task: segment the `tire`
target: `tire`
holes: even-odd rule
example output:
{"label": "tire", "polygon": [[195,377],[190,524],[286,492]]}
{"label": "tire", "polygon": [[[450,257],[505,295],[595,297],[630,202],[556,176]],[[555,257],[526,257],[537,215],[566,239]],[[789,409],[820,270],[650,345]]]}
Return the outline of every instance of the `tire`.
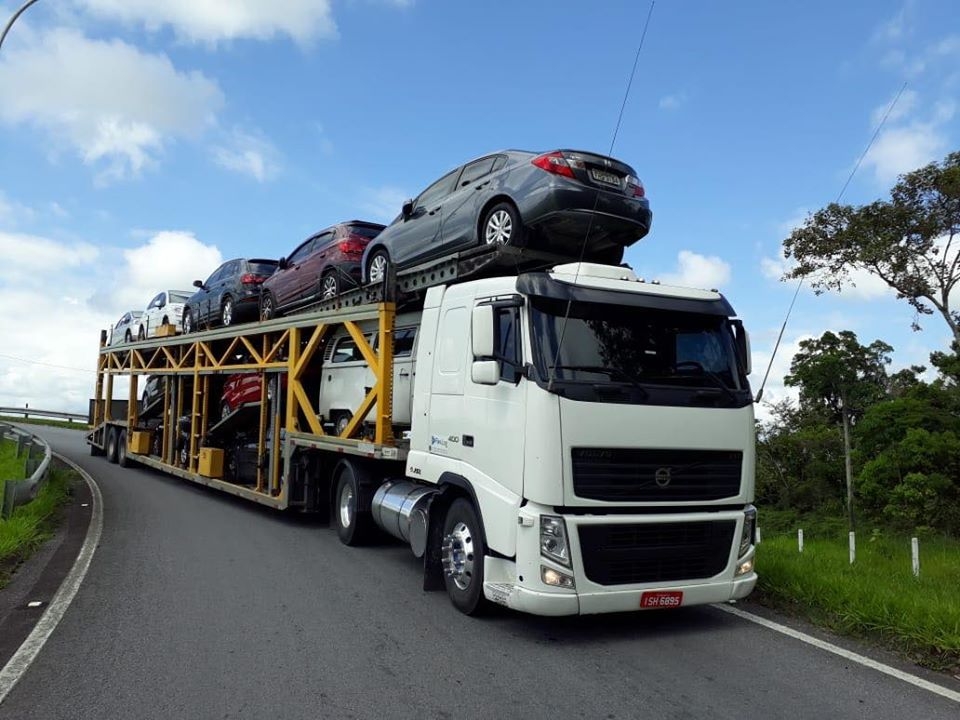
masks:
{"label": "tire", "polygon": [[117,450],[117,464],[121,467],[130,467],[133,461],[129,459],[127,452],[127,434],[125,430],[119,432]]}
{"label": "tire", "polygon": [[229,403],[225,402],[221,404],[220,413],[220,420],[222,420],[232,413]]}
{"label": "tire", "polygon": [[129,328],[125,331],[124,342],[128,343],[132,342],[133,339],[132,334]]}
{"label": "tire", "polygon": [[336,418],[334,430],[337,437],[341,436],[344,430],[345,430],[351,419],[350,413],[339,413]]}
{"label": "tire", "polygon": [[188,308],[184,312],[182,320],[182,331],[184,335],[189,334],[195,330],[194,325],[192,313]]}
{"label": "tire", "polygon": [[221,306],[220,319],[222,326],[228,327],[233,323],[234,317],[234,303],[231,297],[227,296],[224,299]]}
{"label": "tire", "polygon": [[146,334],[145,329],[142,325],[138,327],[137,339],[140,340],[145,340],[146,338]]}
{"label": "tire", "polygon": [[347,460],[341,460],[334,469],[333,478],[335,482],[335,489],[332,506],[332,522],[342,543],[349,546],[358,546],[368,542],[373,532],[373,521],[370,512],[358,510],[362,493],[366,490],[362,481],[366,476],[356,464]]}
{"label": "tire", "polygon": [[367,264],[366,273],[366,279],[369,284],[375,284],[382,283],[389,270],[390,264],[390,260],[389,255],[384,248],[379,248],[372,253]]}
{"label": "tire", "polygon": [[112,427],[107,430],[105,455],[108,462],[114,464],[118,463],[118,433],[116,429]]}
{"label": "tire", "polygon": [[327,272],[320,279],[318,295],[324,300],[336,298],[340,293],[340,283],[336,272]]}
{"label": "tire", "polygon": [[483,594],[483,569],[485,553],[485,547],[479,519],[471,502],[465,498],[457,498],[450,506],[445,517],[441,552],[445,585],[451,601],[456,608],[467,615],[479,614],[485,609],[486,600]]}
{"label": "tire", "polygon": [[518,211],[511,203],[503,202],[494,206],[486,213],[481,227],[480,242],[488,246],[503,246],[507,245],[518,246],[522,245],[523,227]]}
{"label": "tire", "polygon": [[261,320],[269,320],[280,316],[276,306],[276,300],[272,293],[266,292],[261,299],[260,314]]}

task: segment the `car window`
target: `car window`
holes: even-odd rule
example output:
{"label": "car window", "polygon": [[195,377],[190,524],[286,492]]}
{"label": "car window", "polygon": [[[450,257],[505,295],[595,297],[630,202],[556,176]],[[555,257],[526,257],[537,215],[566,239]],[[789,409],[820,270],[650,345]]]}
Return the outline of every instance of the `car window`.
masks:
{"label": "car window", "polygon": [[163,302],[166,294],[161,292],[152,299],[147,308],[159,308]]}
{"label": "car window", "polygon": [[458,182],[458,188],[462,188],[471,184],[480,178],[492,172],[494,163],[496,156],[492,156],[469,163],[465,166]]}
{"label": "car window", "polygon": [[350,337],[345,337],[338,341],[332,356],[332,363],[339,363],[363,360],[363,357],[355,341]]}
{"label": "car window", "polygon": [[259,275],[271,275],[276,271],[278,263],[276,261],[256,260],[247,262],[248,272]]}
{"label": "car window", "polygon": [[368,239],[373,239],[377,237],[383,229],[383,226],[360,225],[350,225],[346,227],[346,232]]}
{"label": "car window", "polygon": [[222,265],[209,276],[206,281],[204,285],[210,285],[216,282],[221,279],[226,264]]}
{"label": "car window", "polygon": [[493,164],[492,173],[501,169],[506,165],[507,161],[507,155],[497,155]]}
{"label": "car window", "polygon": [[416,328],[403,328],[395,330],[394,337],[394,357],[408,357],[412,355],[416,333]]}
{"label": "car window", "polygon": [[291,254],[287,260],[288,264],[293,264],[301,262],[311,251],[315,239],[311,237],[303,243],[295,250]]}
{"label": "car window", "polygon": [[169,302],[174,303],[185,303],[189,298],[189,294],[177,292],[169,292]]}
{"label": "car window", "polygon": [[310,252],[313,253],[325,248],[334,240],[334,230],[323,232],[314,237]]}
{"label": "car window", "polygon": [[501,359],[501,379],[516,383],[518,379],[518,369],[522,363],[521,347],[519,341],[520,320],[519,309],[515,307],[501,307],[495,309],[495,326],[496,356]]}
{"label": "car window", "polygon": [[460,168],[449,173],[434,183],[421,193],[418,197],[415,203],[415,207],[425,207],[440,200],[452,191],[456,176],[460,173]]}

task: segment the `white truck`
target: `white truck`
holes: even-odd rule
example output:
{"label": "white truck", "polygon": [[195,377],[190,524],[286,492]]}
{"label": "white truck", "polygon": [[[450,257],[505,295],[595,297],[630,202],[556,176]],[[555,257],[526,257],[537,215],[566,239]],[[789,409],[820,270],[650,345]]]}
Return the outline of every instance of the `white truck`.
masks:
{"label": "white truck", "polygon": [[[754,426],[748,338],[722,294],[643,282],[628,268],[572,262],[548,270],[433,285],[422,296],[422,307],[394,316],[391,303],[365,304],[134,345],[135,351],[103,347],[91,447],[124,464],[132,460],[280,508],[327,512],[344,544],[362,544],[375,526],[404,541],[424,563],[424,589],[446,589],[455,606],[470,615],[492,602],[539,615],[590,614],[724,602],[748,596],[755,584]],[[138,374],[170,374],[159,419],[142,418],[133,402],[124,420],[109,418],[111,375],[130,374],[133,399]],[[231,417],[215,422],[207,407],[218,407],[217,389],[226,373],[260,372],[266,401],[244,421]],[[243,479],[210,462],[211,453],[231,453],[231,438],[239,431],[257,467]],[[186,416],[189,432],[173,431]]]}

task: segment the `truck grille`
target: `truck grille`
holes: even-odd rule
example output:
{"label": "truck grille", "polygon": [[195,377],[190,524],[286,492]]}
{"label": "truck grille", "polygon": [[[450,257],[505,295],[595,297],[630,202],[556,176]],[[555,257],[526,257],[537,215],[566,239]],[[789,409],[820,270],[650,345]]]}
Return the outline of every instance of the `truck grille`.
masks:
{"label": "truck grille", "polygon": [[654,449],[572,448],[572,472],[574,492],[578,497],[607,501],[706,501],[736,496],[739,492],[741,479],[742,451],[730,451]]}
{"label": "truck grille", "polygon": [[734,520],[697,522],[603,525],[585,525],[579,527],[579,538],[586,577],[592,582],[603,585],[681,581],[710,578],[723,571],[728,561],[736,525]]}

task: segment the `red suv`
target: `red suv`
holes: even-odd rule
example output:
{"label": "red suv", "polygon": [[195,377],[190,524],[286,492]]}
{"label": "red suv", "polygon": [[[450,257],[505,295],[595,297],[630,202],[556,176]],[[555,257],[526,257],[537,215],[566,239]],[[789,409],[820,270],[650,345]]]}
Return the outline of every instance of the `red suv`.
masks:
{"label": "red suv", "polygon": [[318,300],[332,298],[343,292],[360,286],[362,254],[368,243],[384,229],[383,225],[355,220],[334,225],[307,239],[288,256],[279,260],[279,269],[263,283],[260,304],[261,318],[267,320]]}

